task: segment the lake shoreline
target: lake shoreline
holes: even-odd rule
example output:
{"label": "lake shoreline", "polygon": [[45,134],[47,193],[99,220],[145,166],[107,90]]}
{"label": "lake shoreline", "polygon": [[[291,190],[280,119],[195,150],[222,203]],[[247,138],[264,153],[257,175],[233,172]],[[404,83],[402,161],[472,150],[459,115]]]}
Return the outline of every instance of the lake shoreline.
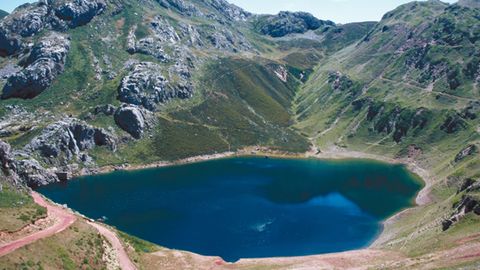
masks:
{"label": "lake shoreline", "polygon": [[405,158],[401,159],[390,158],[384,156],[353,151],[337,147],[332,148],[320,151],[314,148],[305,153],[295,153],[276,151],[268,148],[256,147],[248,147],[241,150],[205,155],[191,157],[174,161],[162,161],[141,165],[133,165],[127,164],[120,166],[105,166],[97,168],[95,171],[81,171],[83,172],[74,176],[75,177],[82,176],[108,174],[114,171],[133,171],[183,165],[228,158],[243,157],[257,157],[274,158],[297,159],[339,160],[358,159],[367,159],[392,164],[398,164],[405,165],[409,172],[413,173],[419,177],[424,186],[417,194],[415,198],[416,205],[405,209],[384,220],[382,223],[383,228],[380,234],[367,246],[363,248],[352,250],[353,251],[379,249],[385,242],[394,237],[394,232],[387,228],[398,222],[401,217],[409,211],[417,207],[431,203],[430,188],[434,180],[428,171],[420,167],[414,160]]}

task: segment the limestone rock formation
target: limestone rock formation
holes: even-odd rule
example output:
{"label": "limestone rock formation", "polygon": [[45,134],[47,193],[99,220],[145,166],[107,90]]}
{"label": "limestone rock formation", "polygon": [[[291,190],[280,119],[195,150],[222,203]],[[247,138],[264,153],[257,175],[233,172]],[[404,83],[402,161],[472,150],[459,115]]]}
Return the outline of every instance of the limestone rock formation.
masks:
{"label": "limestone rock formation", "polygon": [[39,43],[34,46],[25,64],[26,68],[16,73],[9,77],[3,90],[2,99],[15,98],[32,98],[38,95],[51,85],[58,75],[63,72],[66,59],[70,46],[70,41],[66,36],[52,32],[51,34],[41,39]]}
{"label": "limestone rock formation", "polygon": [[478,149],[476,145],[469,145],[457,154],[455,158],[455,162],[459,162],[466,158],[467,157],[472,155],[478,152]]}
{"label": "limestone rock formation", "polygon": [[46,169],[42,166],[40,164],[37,160],[33,159],[20,159],[16,161],[16,173],[21,180],[26,184],[33,187],[38,186],[46,185],[51,183],[58,182],[59,180],[56,174],[52,171]]}
{"label": "limestone rock formation", "polygon": [[157,0],[158,3],[162,6],[168,9],[173,9],[179,12],[184,15],[189,16],[203,16],[203,13],[194,5],[190,3],[183,0]]}
{"label": "limestone rock formation", "polygon": [[[162,103],[174,98],[186,98],[191,97],[193,90],[190,86],[175,85],[167,80],[162,74],[163,70],[162,67],[154,63],[146,62],[135,64],[129,74],[123,79],[119,89],[119,100],[125,103],[142,106],[151,111],[156,109],[157,104]],[[180,68],[175,71],[180,75],[185,72]]]}
{"label": "limestone rock formation", "polygon": [[252,14],[233,4],[231,4],[224,0],[204,0],[207,2],[209,1],[211,6],[212,6],[222,14],[230,20],[239,21],[246,21],[250,16],[251,18]]}
{"label": "limestone rock formation", "polygon": [[111,151],[115,151],[116,147],[116,138],[108,132],[102,129],[93,127],[77,119],[71,118],[67,118],[50,125],[43,130],[42,134],[36,137],[24,148],[26,152],[38,154],[46,163],[58,166],[65,166],[72,161],[88,161],[89,159],[84,151],[91,149],[97,146],[107,146]]}
{"label": "limestone rock formation", "polygon": [[58,181],[57,175],[43,167],[35,160],[27,156],[16,153],[13,152],[9,144],[8,144],[0,140],[0,164],[1,172],[6,176],[8,181],[15,185],[24,185],[35,186],[44,185]]}
{"label": "limestone rock formation", "polygon": [[22,37],[29,37],[36,34],[45,28],[48,12],[49,14],[48,6],[41,4],[33,4],[31,5],[27,5],[17,8],[17,10],[0,22],[0,56],[8,56],[17,53],[25,47]]}
{"label": "limestone rock formation", "polygon": [[478,191],[480,191],[480,182],[470,178],[466,179],[460,188],[457,193],[462,193],[461,200],[453,205],[454,210],[450,217],[442,221],[442,230],[445,231],[449,229],[453,225],[457,222],[461,220],[464,216],[472,212],[477,215],[480,215],[480,200],[478,197]]}
{"label": "limestone rock formation", "polygon": [[15,11],[0,22],[0,56],[7,56],[19,53],[25,48],[25,41],[45,29],[61,31],[83,25],[89,22],[97,15],[102,13],[106,9],[106,4],[104,0],[58,0],[54,1],[41,1],[36,3],[23,5],[15,10]]}

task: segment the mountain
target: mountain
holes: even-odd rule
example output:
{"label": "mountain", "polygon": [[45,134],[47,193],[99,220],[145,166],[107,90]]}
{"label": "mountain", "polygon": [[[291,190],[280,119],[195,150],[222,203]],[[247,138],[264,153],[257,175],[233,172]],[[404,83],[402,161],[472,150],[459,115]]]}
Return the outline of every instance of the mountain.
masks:
{"label": "mountain", "polygon": [[[385,226],[385,232],[374,245],[377,249],[399,251],[413,259],[462,247],[460,239],[468,238],[478,225],[480,200],[478,196],[480,111],[480,12],[478,0],[463,0],[451,5],[435,0],[407,3],[385,14],[381,21],[343,24],[318,19],[305,12],[282,12],[276,15],[254,15],[223,0],[55,0],[23,5],[0,21],[0,159],[2,184],[18,188],[42,185],[80,174],[93,174],[105,167],[138,166],[164,161],[174,161],[195,156],[237,151],[298,155],[312,153],[347,153],[407,163],[426,179],[427,188],[420,205],[409,210]],[[88,225],[79,229],[86,234]],[[463,259],[451,263],[467,263]]]}
{"label": "mountain", "polygon": [[0,19],[1,19],[8,15],[9,13],[5,11],[0,9]]}

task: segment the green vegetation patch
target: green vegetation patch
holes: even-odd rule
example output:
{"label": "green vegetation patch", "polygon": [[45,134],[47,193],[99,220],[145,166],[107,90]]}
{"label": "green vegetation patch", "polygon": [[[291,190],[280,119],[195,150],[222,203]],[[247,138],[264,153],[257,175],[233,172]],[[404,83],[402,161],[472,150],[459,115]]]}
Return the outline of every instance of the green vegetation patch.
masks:
{"label": "green vegetation patch", "polygon": [[0,220],[2,221],[0,224],[0,231],[12,232],[17,231],[41,218],[46,217],[47,213],[46,209],[36,204],[30,196],[24,191],[18,191],[5,185],[0,192]]}

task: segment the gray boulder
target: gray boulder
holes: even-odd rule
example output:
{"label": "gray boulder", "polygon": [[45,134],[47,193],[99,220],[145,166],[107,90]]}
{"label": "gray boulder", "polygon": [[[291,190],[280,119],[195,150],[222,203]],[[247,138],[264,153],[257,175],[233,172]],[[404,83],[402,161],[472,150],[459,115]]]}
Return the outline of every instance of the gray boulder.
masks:
{"label": "gray boulder", "polygon": [[64,71],[64,67],[67,55],[70,48],[70,41],[66,36],[52,32],[51,34],[41,39],[39,43],[35,45],[25,64],[26,68],[12,75],[8,80],[3,90],[2,99],[15,98],[22,98],[26,99],[35,97],[41,93],[52,84],[56,77]]}
{"label": "gray boulder", "polygon": [[91,149],[97,146],[105,146],[114,152],[116,149],[116,140],[114,136],[102,129],[93,127],[77,119],[72,118],[68,118],[52,124],[45,128],[41,134],[33,139],[24,149],[26,152],[40,156],[46,163],[58,166],[64,166],[68,164],[76,157],[76,161],[83,161],[85,155],[84,151]]}
{"label": "gray boulder", "polygon": [[137,139],[140,139],[143,133],[145,126],[145,117],[141,109],[135,106],[129,105],[125,105],[116,110],[114,117],[115,121],[119,127]]}

